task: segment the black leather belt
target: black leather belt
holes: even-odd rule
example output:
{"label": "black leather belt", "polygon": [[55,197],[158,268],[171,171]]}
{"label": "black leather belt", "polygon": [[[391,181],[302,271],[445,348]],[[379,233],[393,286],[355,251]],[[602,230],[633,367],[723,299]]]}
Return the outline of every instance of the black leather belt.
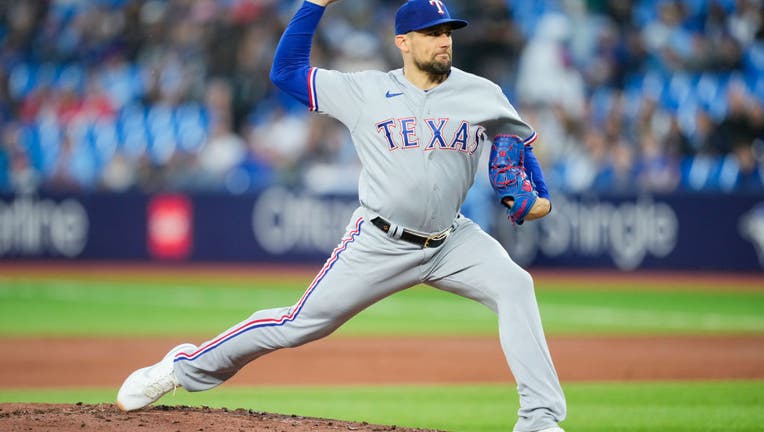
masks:
{"label": "black leather belt", "polygon": [[[404,229],[401,234],[400,239],[414,244],[423,248],[436,248],[442,245],[453,229],[451,228],[443,232],[430,236],[423,236]],[[392,225],[388,222],[380,217],[376,217],[370,222],[384,232],[387,233]]]}

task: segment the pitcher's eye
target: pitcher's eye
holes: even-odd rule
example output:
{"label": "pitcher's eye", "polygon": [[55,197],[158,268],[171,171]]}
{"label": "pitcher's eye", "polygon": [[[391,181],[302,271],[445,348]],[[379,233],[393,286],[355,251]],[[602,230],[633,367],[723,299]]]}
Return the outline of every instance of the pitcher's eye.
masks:
{"label": "pitcher's eye", "polygon": [[439,37],[442,35],[451,36],[452,34],[452,30],[448,29],[449,30],[435,30],[427,33],[428,36],[435,37]]}

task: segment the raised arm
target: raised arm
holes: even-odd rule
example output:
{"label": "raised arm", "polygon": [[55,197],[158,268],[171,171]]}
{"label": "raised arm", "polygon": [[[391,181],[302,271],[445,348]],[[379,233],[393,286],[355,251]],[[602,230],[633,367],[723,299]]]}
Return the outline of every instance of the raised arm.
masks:
{"label": "raised arm", "polygon": [[314,72],[310,65],[310,55],[313,37],[318,24],[322,16],[326,6],[338,0],[306,0],[290,22],[282,35],[276,50],[270,74],[270,78],[275,85],[307,106],[312,110],[315,110],[315,94],[310,77]]}

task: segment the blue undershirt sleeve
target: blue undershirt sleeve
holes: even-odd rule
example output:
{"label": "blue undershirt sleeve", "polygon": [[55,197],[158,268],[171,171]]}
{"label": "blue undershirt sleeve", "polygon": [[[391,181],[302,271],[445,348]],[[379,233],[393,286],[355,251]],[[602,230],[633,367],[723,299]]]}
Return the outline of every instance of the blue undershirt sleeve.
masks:
{"label": "blue undershirt sleeve", "polygon": [[538,195],[543,198],[549,199],[550,197],[548,189],[544,179],[543,173],[540,165],[532,150],[534,148],[530,145],[525,145],[525,154],[524,167],[526,172],[534,186]]}
{"label": "blue undershirt sleeve", "polygon": [[270,74],[270,79],[277,87],[294,97],[299,101],[312,109],[315,104],[315,92],[313,87],[314,83],[309,77],[315,72],[310,65],[310,53],[314,34],[325,8],[306,1],[296,13],[282,35],[276,50]]}

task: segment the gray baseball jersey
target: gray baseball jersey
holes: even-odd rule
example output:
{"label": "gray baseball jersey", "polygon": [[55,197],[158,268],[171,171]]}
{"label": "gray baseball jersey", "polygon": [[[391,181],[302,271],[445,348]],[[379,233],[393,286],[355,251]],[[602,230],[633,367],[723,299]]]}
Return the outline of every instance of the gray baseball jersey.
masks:
{"label": "gray baseball jersey", "polygon": [[440,232],[451,225],[474,180],[480,153],[491,138],[499,131],[525,137],[534,136],[533,130],[523,122],[497,85],[481,77],[453,68],[451,74],[445,82],[429,91],[424,91],[414,86],[405,78],[401,69],[388,72],[371,71],[348,73],[320,69],[314,74],[318,110],[339,120],[349,129],[363,167],[359,181],[359,199],[363,206],[404,227],[424,233]]}

